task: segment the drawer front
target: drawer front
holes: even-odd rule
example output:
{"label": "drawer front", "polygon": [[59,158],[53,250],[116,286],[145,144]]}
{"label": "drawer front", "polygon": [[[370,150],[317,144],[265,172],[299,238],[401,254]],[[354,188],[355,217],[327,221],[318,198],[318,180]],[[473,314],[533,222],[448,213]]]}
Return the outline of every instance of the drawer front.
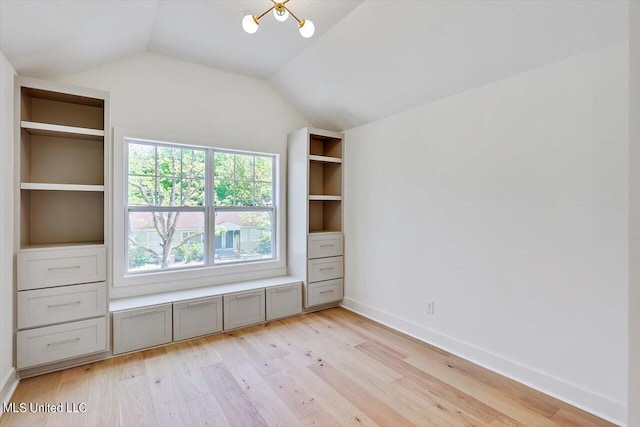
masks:
{"label": "drawer front", "polygon": [[335,257],[331,258],[316,259],[308,261],[308,282],[313,282],[324,281],[343,277],[343,257]]}
{"label": "drawer front", "polygon": [[67,286],[45,289],[18,292],[18,329],[22,329],[71,321],[93,317],[104,316],[107,310],[106,299],[106,284],[104,282],[79,285]]}
{"label": "drawer front", "polygon": [[211,334],[222,331],[223,320],[222,311],[222,296],[192,300],[173,304],[173,337],[174,341],[182,340],[204,335]]}
{"label": "drawer front", "polygon": [[18,290],[25,290],[43,288],[65,285],[106,281],[106,251],[104,247],[88,248],[63,250],[37,251],[25,251],[18,253],[17,259],[18,269]]}
{"label": "drawer front", "polygon": [[266,288],[266,320],[272,320],[302,313],[302,290],[301,283],[297,283],[297,284]]}
{"label": "drawer front", "polygon": [[223,296],[224,306],[224,330],[228,330],[242,327],[263,322],[265,321],[265,292],[263,288],[259,290],[235,293]]}
{"label": "drawer front", "polygon": [[85,355],[106,350],[106,317],[93,319],[17,332],[17,368],[21,369]]}
{"label": "drawer front", "polygon": [[163,304],[165,305],[150,306],[132,310],[126,310],[113,313],[113,353],[118,354],[126,352],[168,343],[172,341],[172,304]]}
{"label": "drawer front", "polygon": [[343,238],[342,233],[338,235],[316,236],[311,235],[308,239],[308,258],[310,259],[332,257],[343,255]]}
{"label": "drawer front", "polygon": [[327,282],[309,283],[307,286],[307,307],[321,305],[339,301],[343,299],[343,279],[336,279],[338,280],[325,281]]}

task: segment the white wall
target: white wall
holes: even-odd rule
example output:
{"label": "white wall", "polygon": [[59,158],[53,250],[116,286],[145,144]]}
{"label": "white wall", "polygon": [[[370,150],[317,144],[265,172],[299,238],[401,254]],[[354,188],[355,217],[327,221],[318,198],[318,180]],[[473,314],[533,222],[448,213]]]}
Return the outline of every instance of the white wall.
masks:
{"label": "white wall", "polygon": [[[276,153],[286,157],[286,135],[291,131],[308,125],[308,121],[262,80],[218,70],[156,54],[144,53],[128,59],[65,78],[59,81],[80,86],[109,91],[111,95],[111,123],[113,128],[124,128],[165,140],[209,145],[218,147]],[[173,280],[163,283],[156,282],[151,285],[112,288],[111,298],[174,289],[177,283]],[[215,283],[214,278],[194,279],[191,285],[195,286]],[[285,173],[283,169],[281,176],[284,182]],[[114,139],[114,144],[122,143]],[[116,274],[115,281],[120,281]]]}
{"label": "white wall", "polygon": [[640,2],[630,2],[630,41],[629,45],[630,63],[630,102],[629,106],[630,112],[629,162],[630,182],[629,230],[630,242],[629,265],[630,268],[629,287],[629,410],[628,426],[633,427],[640,427]]}
{"label": "white wall", "polygon": [[[627,100],[628,48],[625,42],[552,64],[347,131],[345,216],[346,264],[345,306],[620,423],[626,419],[627,380]],[[434,299],[436,315],[426,314],[427,300]]]}
{"label": "white wall", "polygon": [[13,110],[14,92],[13,85],[15,70],[0,52],[0,201],[0,264],[0,402],[4,400],[14,384],[15,375],[13,359],[13,309],[14,305],[13,290],[13,150]]}

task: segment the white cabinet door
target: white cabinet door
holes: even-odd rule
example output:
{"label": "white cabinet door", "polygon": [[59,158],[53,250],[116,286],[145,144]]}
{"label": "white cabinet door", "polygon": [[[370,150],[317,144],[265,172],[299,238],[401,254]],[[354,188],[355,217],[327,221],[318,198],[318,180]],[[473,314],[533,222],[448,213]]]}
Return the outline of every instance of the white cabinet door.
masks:
{"label": "white cabinet door", "polygon": [[301,283],[294,284],[288,285],[266,288],[266,320],[272,320],[289,316],[301,313],[302,309],[302,294]]}
{"label": "white cabinet door", "polygon": [[329,280],[343,277],[343,256],[338,257],[325,258],[310,260],[308,262],[308,282],[316,282]]}
{"label": "white cabinet door", "polygon": [[307,305],[308,307],[326,304],[339,301],[343,298],[343,279],[342,279],[313,283],[309,283],[307,286]]}
{"label": "white cabinet door", "polygon": [[106,318],[102,317],[97,319],[93,319],[21,331],[17,333],[17,368],[21,369],[85,355],[106,350]]}
{"label": "white cabinet door", "polygon": [[131,310],[126,310],[113,313],[113,353],[118,354],[126,352],[168,343],[172,341],[172,304],[165,304],[163,305],[149,306]]}
{"label": "white cabinet door", "polygon": [[308,239],[308,258],[310,259],[332,257],[343,255],[343,238],[342,234],[322,234],[320,235],[310,235]]}
{"label": "white cabinet door", "polygon": [[212,297],[180,302],[173,304],[173,337],[174,341],[183,340],[199,336],[216,333],[222,331],[223,320],[222,309],[222,296]]}
{"label": "white cabinet door", "polygon": [[88,247],[84,248],[39,250],[20,251],[17,256],[18,276],[18,290],[25,290],[43,288],[65,285],[106,281],[106,251],[104,247]]}
{"label": "white cabinet door", "polygon": [[88,284],[67,286],[29,291],[22,291],[17,293],[18,310],[18,329],[22,329],[94,317],[106,315],[106,284],[102,282]]}
{"label": "white cabinet door", "polygon": [[228,330],[250,325],[260,323],[265,321],[265,289],[228,294],[223,296],[224,306],[224,330]]}

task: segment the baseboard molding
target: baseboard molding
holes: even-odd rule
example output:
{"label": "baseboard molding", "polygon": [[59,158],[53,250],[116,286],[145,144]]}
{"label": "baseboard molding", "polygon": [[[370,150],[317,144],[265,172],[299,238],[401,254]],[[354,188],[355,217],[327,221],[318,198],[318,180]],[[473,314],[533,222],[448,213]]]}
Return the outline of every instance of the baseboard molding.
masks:
{"label": "baseboard molding", "polygon": [[[3,379],[2,386],[0,389],[0,400],[4,406],[4,404],[8,403],[14,392],[19,382],[19,378],[17,377],[15,368],[12,368],[8,375]],[[3,412],[0,407],[0,415],[1,417]]]}
{"label": "baseboard molding", "polygon": [[626,403],[619,402],[580,387],[553,376],[486,350],[432,330],[423,326],[350,298],[343,298],[342,307],[422,341],[435,346],[544,393],[621,426],[626,426],[627,410]]}

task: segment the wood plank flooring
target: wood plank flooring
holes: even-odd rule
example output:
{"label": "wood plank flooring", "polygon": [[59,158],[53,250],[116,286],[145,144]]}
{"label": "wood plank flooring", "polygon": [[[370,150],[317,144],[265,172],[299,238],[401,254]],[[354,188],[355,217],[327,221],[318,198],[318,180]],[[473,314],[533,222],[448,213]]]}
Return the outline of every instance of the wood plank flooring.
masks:
{"label": "wood plank flooring", "polygon": [[443,351],[406,336],[341,308],[336,308],[240,330],[170,345],[21,381],[12,399],[16,403],[86,404],[86,413],[5,413],[0,419],[0,426],[251,426],[515,426],[604,426],[613,425],[594,416]]}

